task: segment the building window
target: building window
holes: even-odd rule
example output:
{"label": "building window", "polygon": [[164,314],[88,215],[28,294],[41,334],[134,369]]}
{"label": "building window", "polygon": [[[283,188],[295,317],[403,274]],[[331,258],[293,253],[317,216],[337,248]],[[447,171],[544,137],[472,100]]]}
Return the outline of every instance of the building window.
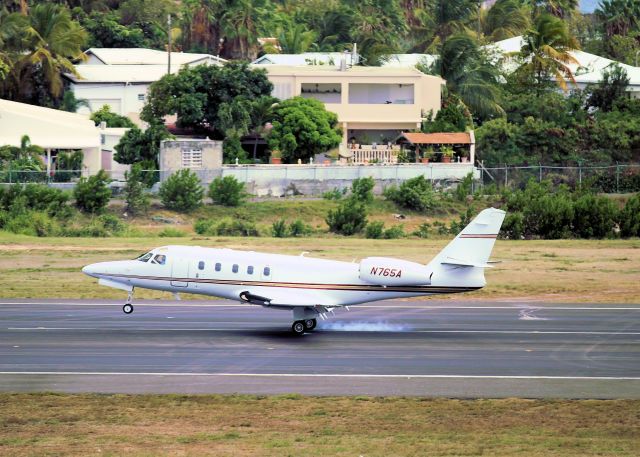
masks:
{"label": "building window", "polygon": [[215,266],[215,271],[217,272],[221,271],[221,263],[216,263]]}
{"label": "building window", "polygon": [[265,276],[270,276],[270,267],[264,267],[263,274]]}
{"label": "building window", "polygon": [[235,263],[232,267],[232,272],[234,273],[238,273],[239,269],[239,266],[236,264]]}
{"label": "building window", "polygon": [[199,261],[198,265],[198,269],[200,270],[204,270],[205,266],[205,262],[203,261]]}
{"label": "building window", "polygon": [[138,100],[140,101],[144,101],[145,99],[145,94],[138,94]]}
{"label": "building window", "polygon": [[247,269],[247,274],[252,275],[254,271],[254,267],[252,266],[248,266]]}
{"label": "building window", "polygon": [[106,141],[106,135],[102,134],[100,135],[101,139],[101,145],[105,145]]}
{"label": "building window", "polygon": [[203,167],[202,149],[196,148],[192,148],[190,149],[182,149],[182,168],[194,169]]}

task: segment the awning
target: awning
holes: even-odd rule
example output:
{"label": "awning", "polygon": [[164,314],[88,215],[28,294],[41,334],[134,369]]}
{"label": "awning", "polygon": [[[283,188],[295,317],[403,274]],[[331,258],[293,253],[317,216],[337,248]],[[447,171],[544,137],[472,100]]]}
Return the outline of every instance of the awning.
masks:
{"label": "awning", "polygon": [[100,131],[90,119],[78,114],[0,99],[0,146],[8,145],[20,147],[21,139],[24,135],[28,136],[32,144],[47,149],[74,149],[101,148],[101,140]]}

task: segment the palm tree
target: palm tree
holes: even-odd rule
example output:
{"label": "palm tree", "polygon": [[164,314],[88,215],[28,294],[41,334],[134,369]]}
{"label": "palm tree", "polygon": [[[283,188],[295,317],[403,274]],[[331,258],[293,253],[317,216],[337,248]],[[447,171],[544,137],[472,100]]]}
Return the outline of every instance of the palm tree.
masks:
{"label": "palm tree", "polygon": [[451,92],[458,95],[464,103],[477,117],[484,118],[503,115],[504,111],[498,102],[500,94],[498,78],[499,74],[497,69],[482,52],[474,35],[469,32],[461,32],[448,37],[440,48],[440,54],[430,71],[440,76],[447,81],[447,89]]}
{"label": "palm tree", "polygon": [[225,6],[225,11],[221,18],[221,23],[225,38],[223,46],[223,53],[224,57],[235,59],[252,60],[256,57],[258,46],[258,31],[261,27],[263,18],[266,13],[265,9],[266,4],[266,0],[229,0]]}
{"label": "palm tree", "polygon": [[78,23],[72,20],[67,10],[61,6],[49,3],[39,4],[32,8],[28,17],[29,21],[29,26],[26,33],[27,45],[30,52],[22,57],[16,64],[16,69],[19,81],[26,77],[36,68],[40,69],[49,88],[49,92],[56,98],[61,95],[63,86],[61,73],[65,71],[70,73],[77,74],[71,59],[84,59],[82,48],[87,40],[88,34]]}
{"label": "palm tree", "polygon": [[449,36],[455,33],[466,30],[468,25],[473,17],[477,15],[479,2],[475,0],[430,0],[430,8],[433,16],[432,18],[433,22],[432,26],[434,33],[431,45],[432,49],[442,45]]}
{"label": "palm tree", "polygon": [[254,136],[253,161],[255,164],[257,155],[258,139],[260,137],[264,137],[267,132],[267,124],[273,120],[274,116],[274,109],[277,99],[269,96],[263,96],[252,102],[252,109],[250,115],[251,120],[250,124],[249,133]]}
{"label": "palm tree", "polygon": [[520,35],[530,27],[530,12],[527,6],[523,5],[520,0],[497,0],[495,4],[487,10],[483,9],[479,10],[479,17],[481,32],[491,41],[498,41]]}
{"label": "palm tree", "polygon": [[307,51],[313,44],[317,36],[315,32],[311,30],[307,30],[304,24],[299,23],[295,24],[290,24],[284,29],[279,29],[278,42],[282,53],[289,54],[299,54]]}
{"label": "palm tree", "polygon": [[569,64],[578,64],[577,60],[571,55],[570,51],[579,48],[578,42],[570,33],[564,21],[552,15],[544,13],[536,18],[534,26],[524,37],[524,44],[519,54],[525,61],[521,69],[533,76],[537,85],[538,94],[542,85],[550,76],[554,77],[558,86],[565,91],[568,91],[567,78],[575,85],[575,80]]}
{"label": "palm tree", "polygon": [[602,0],[595,11],[596,16],[604,26],[605,34],[609,38],[615,35],[627,36],[629,32],[640,25],[640,3],[636,0]]}

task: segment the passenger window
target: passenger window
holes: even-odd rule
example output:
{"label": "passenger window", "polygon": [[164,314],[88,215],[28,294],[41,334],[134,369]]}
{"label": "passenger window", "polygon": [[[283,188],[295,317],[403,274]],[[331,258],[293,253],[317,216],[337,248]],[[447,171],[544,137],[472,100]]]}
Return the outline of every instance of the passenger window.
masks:
{"label": "passenger window", "polygon": [[198,269],[200,270],[204,270],[205,266],[205,262],[203,261],[199,261],[198,265]]}
{"label": "passenger window", "polygon": [[142,262],[147,262],[153,255],[152,253],[148,253],[142,256],[137,259],[138,260]]}
{"label": "passenger window", "polygon": [[247,269],[247,273],[250,275],[252,275],[254,271],[254,267],[252,266],[248,266]]}
{"label": "passenger window", "polygon": [[265,276],[270,276],[270,267],[264,267],[263,274]]}
{"label": "passenger window", "polygon": [[157,264],[164,265],[166,262],[166,256],[164,255],[156,255],[154,258],[154,260]]}
{"label": "passenger window", "polygon": [[238,273],[239,267],[237,264],[234,264],[232,267],[232,272],[234,273]]}
{"label": "passenger window", "polygon": [[215,271],[219,272],[220,270],[221,272],[221,263],[216,263],[215,266]]}

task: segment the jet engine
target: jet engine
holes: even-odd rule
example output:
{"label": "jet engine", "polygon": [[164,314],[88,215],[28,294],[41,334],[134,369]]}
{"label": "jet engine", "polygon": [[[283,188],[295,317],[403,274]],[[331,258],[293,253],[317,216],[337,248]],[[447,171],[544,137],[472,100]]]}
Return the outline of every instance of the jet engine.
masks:
{"label": "jet engine", "polygon": [[430,276],[432,272],[428,270],[426,266],[421,264],[397,259],[381,257],[369,257],[362,260],[359,265],[359,276],[361,280],[377,285],[392,286],[425,285],[430,284]]}

